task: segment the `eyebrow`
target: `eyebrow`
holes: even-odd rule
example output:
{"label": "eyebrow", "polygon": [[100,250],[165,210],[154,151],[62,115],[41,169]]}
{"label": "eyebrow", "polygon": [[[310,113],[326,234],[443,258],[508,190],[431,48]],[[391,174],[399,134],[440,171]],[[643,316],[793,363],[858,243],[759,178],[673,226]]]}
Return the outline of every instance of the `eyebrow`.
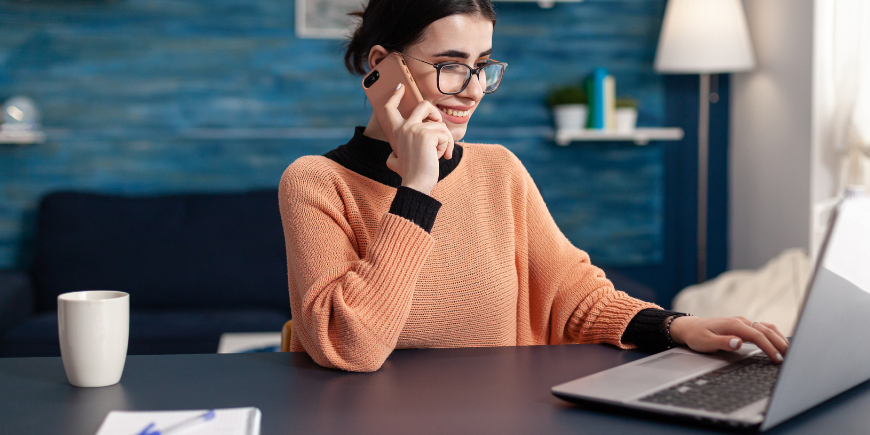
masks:
{"label": "eyebrow", "polygon": [[[460,58],[464,59],[469,57],[468,53],[458,50],[448,50],[437,54],[433,57],[445,57]],[[493,50],[491,48],[481,53],[478,57],[482,57],[487,56],[491,54]]]}

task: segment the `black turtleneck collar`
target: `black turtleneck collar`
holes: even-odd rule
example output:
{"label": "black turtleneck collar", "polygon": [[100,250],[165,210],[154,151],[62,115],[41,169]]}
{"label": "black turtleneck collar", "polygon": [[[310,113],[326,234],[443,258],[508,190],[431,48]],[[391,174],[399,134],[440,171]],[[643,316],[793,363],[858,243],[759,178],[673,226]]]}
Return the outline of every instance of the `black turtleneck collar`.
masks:
{"label": "black turtleneck collar", "polygon": [[[388,142],[371,138],[364,135],[365,126],[356,126],[354,135],[348,143],[328,152],[324,156],[340,164],[346,168],[383,184],[396,188],[401,187],[401,177],[396,173],[387,167],[386,162],[393,149]],[[460,145],[456,144],[453,153],[453,158],[449,160],[442,156],[439,160],[440,167],[439,172],[439,181],[443,179],[457,167],[462,157],[463,149]]]}

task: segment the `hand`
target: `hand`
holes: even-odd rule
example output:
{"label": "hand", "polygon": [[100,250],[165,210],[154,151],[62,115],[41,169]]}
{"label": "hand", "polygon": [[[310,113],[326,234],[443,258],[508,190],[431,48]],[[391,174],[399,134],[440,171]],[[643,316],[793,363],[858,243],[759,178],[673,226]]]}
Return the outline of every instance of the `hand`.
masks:
{"label": "hand", "polygon": [[448,159],[452,158],[454,143],[452,135],[444,122],[438,109],[428,101],[421,101],[408,118],[404,119],[397,108],[405,91],[404,86],[400,85],[385,105],[388,121],[396,141],[393,152],[386,161],[387,166],[402,177],[402,185],[410,187],[429,195],[437,182],[439,175],[439,159],[443,154]]}
{"label": "hand", "polygon": [[712,352],[718,350],[738,350],[742,345],[743,341],[754,343],[775,362],[782,362],[790,344],[785,336],[772,324],[760,322],[751,322],[743,317],[721,318],[702,318],[691,316],[683,316],[673,320],[670,327],[671,337],[676,343],[686,345],[697,352]]}

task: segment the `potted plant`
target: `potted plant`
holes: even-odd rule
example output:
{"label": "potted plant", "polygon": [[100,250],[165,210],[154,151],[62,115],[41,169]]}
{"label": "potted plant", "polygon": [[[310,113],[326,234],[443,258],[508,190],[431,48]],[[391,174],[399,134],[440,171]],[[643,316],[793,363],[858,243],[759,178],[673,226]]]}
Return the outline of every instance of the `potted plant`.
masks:
{"label": "potted plant", "polygon": [[629,98],[621,97],[623,98],[617,98],[615,104],[615,117],[616,131],[623,133],[630,133],[635,130],[638,116],[638,104],[636,100]]}
{"label": "potted plant", "polygon": [[552,109],[556,130],[579,130],[585,128],[588,114],[587,97],[586,91],[580,86],[576,85],[569,85],[553,89],[548,95],[547,99],[547,103]]}

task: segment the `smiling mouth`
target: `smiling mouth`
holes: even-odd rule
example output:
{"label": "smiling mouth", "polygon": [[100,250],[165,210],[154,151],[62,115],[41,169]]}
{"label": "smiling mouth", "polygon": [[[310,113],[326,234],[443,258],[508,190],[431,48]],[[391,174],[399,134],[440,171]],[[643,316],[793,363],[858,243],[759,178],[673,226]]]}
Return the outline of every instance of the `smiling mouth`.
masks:
{"label": "smiling mouth", "polygon": [[440,106],[437,106],[441,111],[451,116],[460,117],[460,118],[469,116],[469,115],[471,111],[469,110],[464,111],[456,110],[444,107],[439,105]]}

